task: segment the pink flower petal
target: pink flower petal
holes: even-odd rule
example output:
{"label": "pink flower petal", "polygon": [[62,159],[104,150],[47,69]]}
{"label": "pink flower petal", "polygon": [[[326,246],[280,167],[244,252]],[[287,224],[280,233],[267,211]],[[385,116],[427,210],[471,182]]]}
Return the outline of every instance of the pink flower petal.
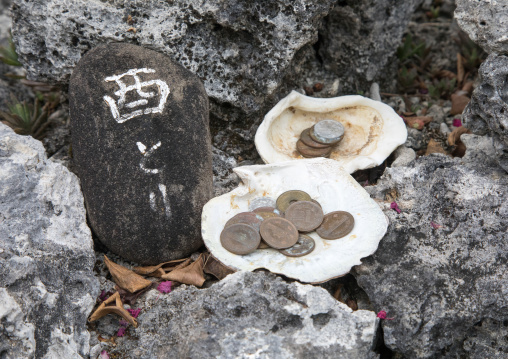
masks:
{"label": "pink flower petal", "polygon": [[120,326],[126,327],[130,324],[128,322],[124,320],[120,320],[119,322]]}
{"label": "pink flower petal", "polygon": [[123,337],[125,334],[126,328],[122,326],[123,327],[120,327],[117,333],[118,338],[119,337]]}
{"label": "pink flower petal", "polygon": [[462,125],[462,123],[460,119],[456,118],[455,120],[454,118],[452,123],[454,127],[461,127]]}
{"label": "pink flower petal", "polygon": [[100,354],[100,359],[110,359],[110,357],[106,350],[103,350]]}
{"label": "pink flower petal", "polygon": [[137,318],[140,313],[141,309],[127,309],[127,310],[131,315],[133,318]]}
{"label": "pink flower petal", "polygon": [[105,290],[102,290],[99,296],[99,298],[101,301],[105,301],[108,297],[107,292],[106,294]]}
{"label": "pink flower petal", "polygon": [[391,209],[394,209],[399,215],[401,212],[401,211],[398,206],[396,202],[392,202],[390,206]]}
{"label": "pink flower petal", "polygon": [[431,225],[434,229],[438,229],[442,227],[442,225],[437,224],[432,221],[431,220]]}
{"label": "pink flower petal", "polygon": [[386,311],[383,310],[381,311],[377,314],[377,317],[384,320],[384,319],[389,320],[393,320],[393,318],[387,318],[387,314]]}
{"label": "pink flower petal", "polygon": [[157,290],[162,293],[170,293],[171,291],[171,286],[172,282],[170,281],[164,281],[166,282],[162,282],[158,285]]}

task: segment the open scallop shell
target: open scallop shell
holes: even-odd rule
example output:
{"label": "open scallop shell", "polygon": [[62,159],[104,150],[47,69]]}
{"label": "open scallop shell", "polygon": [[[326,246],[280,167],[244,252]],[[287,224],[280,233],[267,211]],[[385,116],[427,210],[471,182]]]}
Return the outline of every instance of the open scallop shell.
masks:
{"label": "open scallop shell", "polygon": [[274,163],[304,158],[296,150],[296,144],[303,130],[310,127],[320,120],[331,119],[338,121],[345,127],[344,137],[331,153],[330,158],[338,162],[349,174],[358,170],[374,167],[382,163],[397,147],[405,142],[407,138],[407,130],[403,121],[390,106],[364,97],[355,95],[332,98],[318,98],[308,97],[294,91],[283,99],[267,114],[256,132],[255,143],[258,152],[265,163]]}
{"label": "open scallop shell", "polygon": [[[218,260],[233,269],[249,271],[262,268],[308,283],[317,283],[347,274],[353,266],[361,264],[361,259],[375,252],[380,241],[386,232],[388,224],[386,217],[378,205],[360,185],[335,161],[329,159],[317,158],[266,165],[258,165],[235,168],[243,183],[232,191],[209,201],[203,208],[202,217],[202,236],[207,247]],[[220,234],[226,222],[237,213],[248,211],[250,201],[261,196],[267,196],[276,199],[279,195],[288,190],[303,190],[320,203],[325,213],[341,210],[350,212],[355,220],[355,226],[352,232],[343,238],[332,240],[324,240],[313,231],[310,235],[316,242],[316,249],[306,256],[293,258],[287,257],[273,249],[261,249],[247,255],[236,255],[221,247]]]}

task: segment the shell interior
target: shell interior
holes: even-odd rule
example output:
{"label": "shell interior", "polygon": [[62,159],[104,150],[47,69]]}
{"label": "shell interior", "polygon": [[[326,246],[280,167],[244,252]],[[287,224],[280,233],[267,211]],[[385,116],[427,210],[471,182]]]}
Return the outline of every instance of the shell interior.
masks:
{"label": "shell interior", "polygon": [[382,163],[396,147],[404,143],[407,138],[407,129],[402,119],[388,105],[360,96],[345,96],[326,99],[307,97],[294,91],[282,100],[266,115],[264,120],[258,129],[255,140],[257,150],[265,163],[272,163],[305,158],[296,151],[296,144],[302,131],[325,119],[330,119],[340,122],[345,128],[344,138],[332,151],[330,158],[340,163],[349,174],[357,170],[373,167]]}
{"label": "shell interior", "polygon": [[[243,182],[240,186],[230,192],[211,200],[204,206],[202,216],[202,235],[206,246],[215,257],[226,265],[236,270],[252,271],[258,268],[262,268],[308,283],[317,283],[347,274],[353,266],[361,264],[361,259],[375,252],[381,239],[386,232],[388,223],[386,217],[376,203],[362,187],[334,160],[318,158],[267,165],[259,165],[236,168],[235,172],[239,175]],[[247,255],[236,255],[223,248],[220,243],[220,234],[226,222],[237,213],[247,211],[251,200],[262,196],[276,198],[287,190],[303,190],[320,203],[325,213],[341,210],[350,212],[355,220],[354,230],[345,237],[334,240],[324,240],[313,231],[310,235],[316,242],[316,249],[306,256],[293,258],[285,256],[274,249],[261,249]]]}

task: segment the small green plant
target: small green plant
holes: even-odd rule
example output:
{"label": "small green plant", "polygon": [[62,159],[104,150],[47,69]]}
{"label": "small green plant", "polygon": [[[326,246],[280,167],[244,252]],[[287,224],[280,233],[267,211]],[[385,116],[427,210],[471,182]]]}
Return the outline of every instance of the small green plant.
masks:
{"label": "small green plant", "polygon": [[9,39],[9,45],[6,47],[0,46],[0,61],[1,61],[8,65],[15,66],[22,66],[22,65],[18,60],[18,56],[15,49],[15,46],[12,40],[12,34]]}
{"label": "small green plant", "polygon": [[459,45],[461,55],[467,60],[464,64],[465,69],[468,71],[476,72],[478,68],[483,61],[486,57],[485,52],[468,37],[468,35],[462,32],[459,32],[458,37],[454,38],[455,42]]}
{"label": "small green plant", "polygon": [[398,79],[397,77],[398,85],[399,89],[404,92],[406,92],[409,90],[414,89],[415,85],[418,75],[417,71],[414,67],[408,70],[406,66],[402,66],[398,73]]}
{"label": "small green plant", "polygon": [[429,93],[430,97],[435,100],[439,100],[441,98],[446,99],[455,91],[456,87],[456,79],[454,78],[452,79],[444,78],[440,80],[434,80],[434,83],[428,86]]}
{"label": "small green plant", "polygon": [[25,101],[21,102],[14,98],[8,106],[9,112],[0,111],[0,117],[4,123],[11,127],[17,134],[24,135],[30,135],[37,139],[41,139],[45,129],[52,123],[48,120],[48,113],[46,105],[41,107],[38,97],[34,100],[34,104],[29,104]]}
{"label": "small green plant", "polygon": [[430,11],[428,13],[429,18],[434,19],[438,18],[440,13],[440,7],[438,6],[431,6]]}
{"label": "small green plant", "polygon": [[411,34],[408,34],[403,40],[403,44],[397,49],[396,54],[401,64],[406,65],[416,59],[420,59],[425,58],[427,49],[425,41],[415,42]]}

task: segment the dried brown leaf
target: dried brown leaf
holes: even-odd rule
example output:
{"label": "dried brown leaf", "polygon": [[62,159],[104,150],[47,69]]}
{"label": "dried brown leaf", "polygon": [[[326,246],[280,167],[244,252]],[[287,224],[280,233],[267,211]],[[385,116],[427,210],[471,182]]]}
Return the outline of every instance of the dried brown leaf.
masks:
{"label": "dried brown leaf", "polygon": [[464,73],[463,59],[460,53],[457,53],[457,81],[459,85],[463,83],[464,77],[465,71]]}
{"label": "dried brown leaf", "polygon": [[456,78],[457,76],[456,74],[448,70],[441,70],[435,74],[439,78],[447,78],[451,80],[452,79]]}
{"label": "dried brown leaf", "polygon": [[193,263],[183,268],[179,268],[174,270],[168,273],[161,277],[166,280],[170,280],[186,284],[193,285],[201,287],[205,281],[203,270],[204,268],[204,255],[201,253],[197,260]]}
{"label": "dried brown leaf", "polygon": [[453,115],[462,114],[463,111],[467,104],[469,103],[470,99],[469,97],[463,94],[452,94],[451,97],[452,103],[452,107],[449,114]]}
{"label": "dried brown leaf", "polygon": [[104,260],[112,276],[115,283],[120,287],[127,290],[132,293],[136,292],[152,284],[152,282],[144,278],[130,270],[124,267],[113,262],[106,256],[104,256]]}
{"label": "dried brown leaf", "polygon": [[471,133],[471,131],[467,128],[463,126],[459,127],[458,127],[451,132],[448,136],[448,143],[450,146],[454,146],[461,142],[460,140],[460,136],[465,133]]}
{"label": "dried brown leaf", "polygon": [[135,327],[138,325],[137,320],[133,318],[127,310],[123,308],[123,304],[121,300],[118,292],[116,292],[98,306],[97,310],[89,317],[89,322],[92,322],[101,318],[108,314],[116,314],[120,316]]}
{"label": "dried brown leaf", "polygon": [[175,260],[161,263],[157,265],[153,266],[137,267],[133,268],[134,272],[141,275],[151,275],[152,273],[156,272],[163,267],[167,266],[168,267],[174,266],[178,265],[178,264],[186,261],[188,259],[179,259]]}
{"label": "dried brown leaf", "polygon": [[157,282],[152,282],[151,285],[138,291],[134,293],[130,293],[130,292],[126,290],[121,288],[117,285],[116,288],[118,292],[123,303],[133,306],[135,303],[138,297],[149,290],[153,288],[156,288],[158,284]]}
{"label": "dried brown leaf", "polygon": [[235,271],[223,264],[210,254],[207,259],[205,264],[204,271],[206,273],[211,274],[220,280],[224,279],[227,275],[234,273]]}
{"label": "dried brown leaf", "polygon": [[462,90],[469,94],[471,94],[473,90],[474,81],[468,81],[462,86]]}
{"label": "dried brown leaf", "polygon": [[448,154],[441,144],[433,139],[429,139],[431,140],[429,141],[425,155],[428,155],[432,153],[440,153],[448,155]]}
{"label": "dried brown leaf", "polygon": [[432,121],[433,121],[433,117],[429,116],[415,116],[413,117],[404,117],[404,119],[408,126],[415,129],[422,130],[424,126]]}

